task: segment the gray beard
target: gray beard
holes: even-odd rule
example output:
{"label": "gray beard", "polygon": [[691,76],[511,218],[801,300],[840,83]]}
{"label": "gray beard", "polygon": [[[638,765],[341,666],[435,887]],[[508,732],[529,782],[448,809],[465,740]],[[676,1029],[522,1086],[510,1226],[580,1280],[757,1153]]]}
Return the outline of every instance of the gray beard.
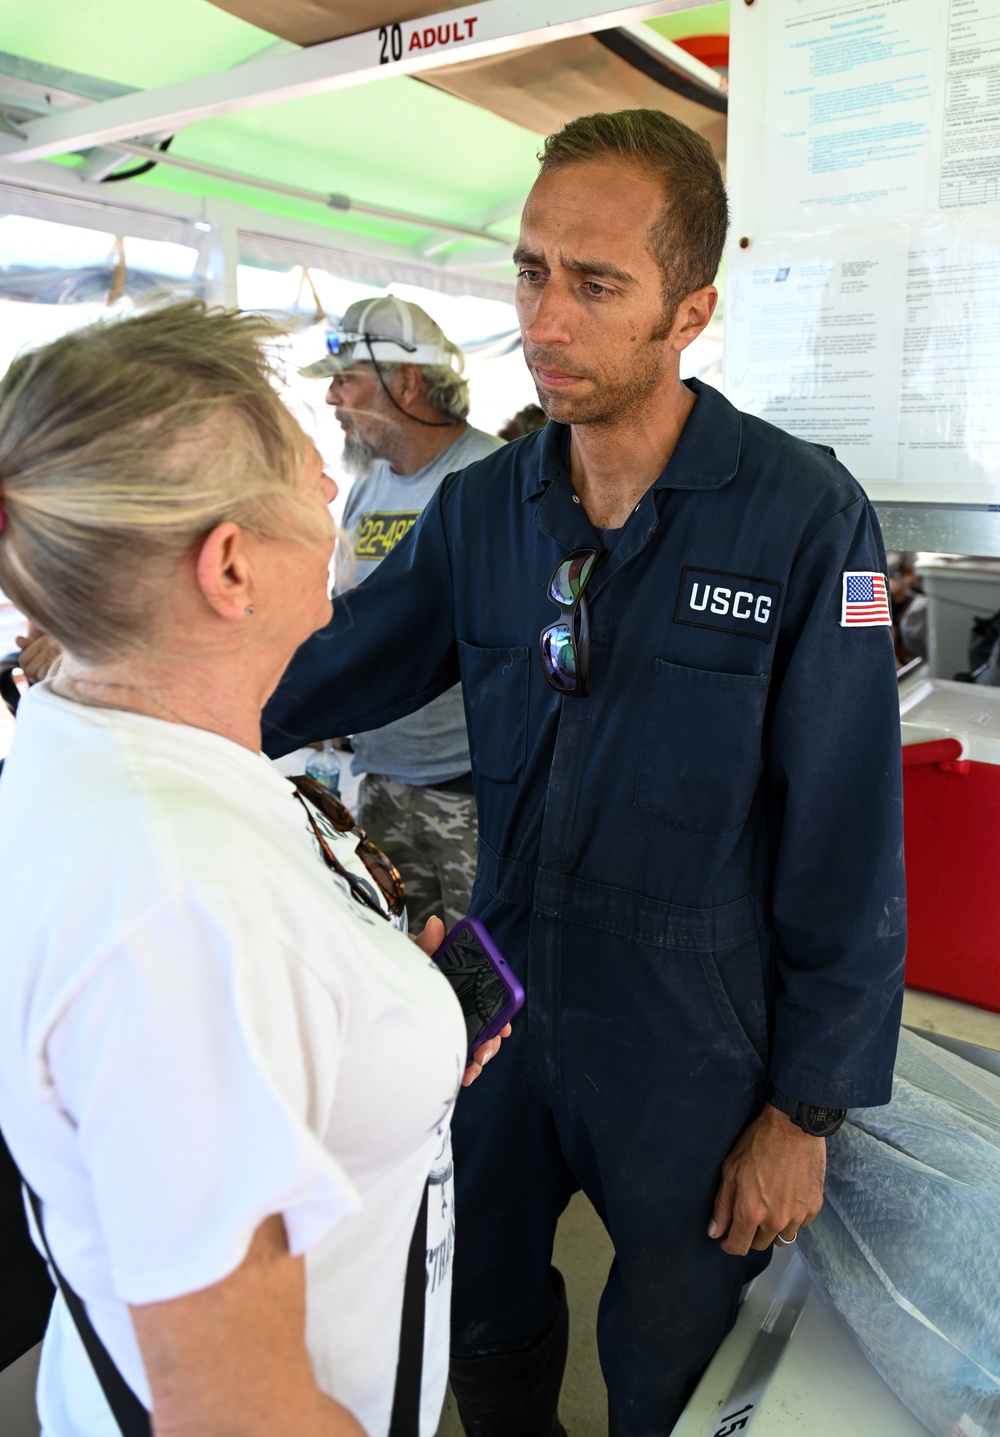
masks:
{"label": "gray beard", "polygon": [[354,478],[360,478],[369,472],[378,456],[373,447],[364,440],[355,429],[351,428],[345,434],[342,456],[343,469]]}

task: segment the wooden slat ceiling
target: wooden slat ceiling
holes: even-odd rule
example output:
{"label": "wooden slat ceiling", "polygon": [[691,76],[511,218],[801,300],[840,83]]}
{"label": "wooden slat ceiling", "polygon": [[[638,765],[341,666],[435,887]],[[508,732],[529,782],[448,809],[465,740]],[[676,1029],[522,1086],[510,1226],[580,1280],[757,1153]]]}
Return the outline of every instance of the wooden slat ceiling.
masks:
{"label": "wooden slat ceiling", "polygon": [[[390,24],[419,18],[429,12],[428,0],[366,0],[363,4],[356,0],[211,0],[217,7],[279,37],[301,45],[310,45]],[[433,13],[460,7],[468,0],[433,0]]]}
{"label": "wooden slat ceiling", "polygon": [[[706,135],[720,159],[725,159],[726,117],[657,83],[589,34],[488,59],[468,61],[428,72],[425,82],[541,135],[552,133],[573,118],[597,111],[639,107],[661,109]],[[356,0],[211,0],[218,7],[281,38],[306,46],[384,25],[415,19],[428,12],[428,0],[380,0],[360,7]],[[467,0],[434,0],[435,10],[458,8]]]}

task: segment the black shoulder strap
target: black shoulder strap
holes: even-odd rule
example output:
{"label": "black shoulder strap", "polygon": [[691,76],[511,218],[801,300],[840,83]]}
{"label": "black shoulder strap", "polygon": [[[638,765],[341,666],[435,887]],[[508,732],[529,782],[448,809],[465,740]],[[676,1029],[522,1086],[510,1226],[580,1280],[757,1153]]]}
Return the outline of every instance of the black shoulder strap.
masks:
{"label": "black shoulder strap", "polygon": [[72,1317],[108,1404],[124,1437],[153,1437],[149,1413],[123,1378],[92,1324],[82,1301],[63,1275],[54,1258],[44,1229],[40,1199],[30,1186],[25,1184],[35,1221],[60,1291]]}
{"label": "black shoulder strap", "polygon": [[[419,1437],[421,1389],[423,1364],[428,1194],[428,1184],[424,1191],[411,1239],[405,1277],[399,1352],[389,1437]],[[54,1258],[44,1229],[40,1199],[30,1186],[24,1182],[37,1226],[60,1291],[74,1322],[106,1399],[123,1437],[153,1437],[149,1414],[123,1378],[92,1324],[82,1301],[63,1275]]]}
{"label": "black shoulder strap", "polygon": [[421,1392],[424,1346],[424,1326],[426,1291],[426,1239],[429,1183],[425,1188],[412,1235],[405,1276],[399,1354],[391,1419],[388,1437],[419,1437]]}

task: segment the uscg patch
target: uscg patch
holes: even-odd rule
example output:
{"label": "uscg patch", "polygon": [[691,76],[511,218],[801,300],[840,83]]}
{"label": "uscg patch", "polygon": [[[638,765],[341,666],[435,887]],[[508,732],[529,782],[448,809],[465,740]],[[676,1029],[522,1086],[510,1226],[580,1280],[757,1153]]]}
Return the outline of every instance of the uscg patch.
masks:
{"label": "uscg patch", "polygon": [[755,638],[767,643],[772,639],[775,618],[779,610],[783,586],[781,582],[719,571],[708,571],[686,567],[682,571],[681,585],[674,618],[674,622]]}

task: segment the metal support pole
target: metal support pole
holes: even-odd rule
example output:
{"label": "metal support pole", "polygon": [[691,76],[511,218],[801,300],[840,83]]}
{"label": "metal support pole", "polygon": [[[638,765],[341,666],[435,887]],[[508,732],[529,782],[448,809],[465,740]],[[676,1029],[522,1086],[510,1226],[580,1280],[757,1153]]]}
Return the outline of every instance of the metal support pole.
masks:
{"label": "metal support pole", "polygon": [[207,196],[204,203],[205,219],[212,226],[209,234],[206,297],[209,303],[230,308],[238,308],[238,271],[239,253],[237,225],[228,202]]}

